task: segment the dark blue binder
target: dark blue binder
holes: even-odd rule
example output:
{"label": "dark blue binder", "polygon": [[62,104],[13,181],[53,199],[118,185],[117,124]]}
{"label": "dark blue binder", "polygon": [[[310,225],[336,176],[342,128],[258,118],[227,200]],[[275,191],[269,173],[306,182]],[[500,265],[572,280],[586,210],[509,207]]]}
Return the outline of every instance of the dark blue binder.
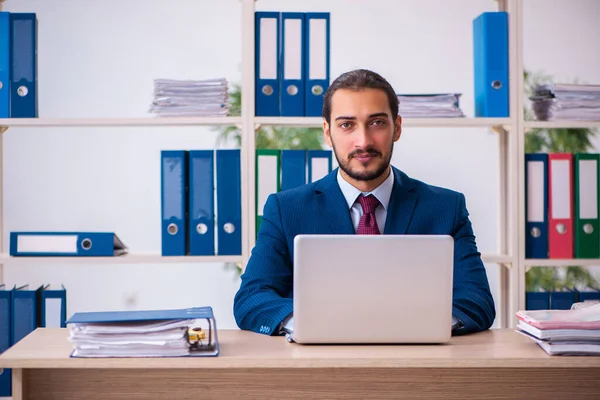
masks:
{"label": "dark blue binder", "polygon": [[322,178],[329,173],[332,169],[332,152],[329,150],[307,150],[308,176],[308,183],[314,182]]}
{"label": "dark blue binder", "polygon": [[509,117],[509,87],[508,14],[504,12],[485,12],[474,19],[473,25],[474,75],[475,117]]}
{"label": "dark blue binder", "polygon": [[280,110],[280,61],[279,57],[280,41],[280,12],[255,12],[255,116],[280,116]]}
{"label": "dark blue binder", "polygon": [[305,36],[303,32],[305,28],[305,13],[299,13],[283,12],[281,15],[281,69],[280,106],[281,116],[305,116],[305,93],[304,62]]}
{"label": "dark blue binder", "polygon": [[241,161],[239,149],[216,149],[217,181],[216,185],[217,189],[217,255],[242,255],[242,229],[241,206]]}
{"label": "dark blue binder", "polygon": [[550,297],[548,292],[526,292],[526,310],[550,310]]}
{"label": "dark blue binder", "polygon": [[[7,350],[12,344],[12,329],[11,306],[11,290],[8,290],[4,285],[0,285],[0,354]],[[0,397],[9,397],[12,395],[11,390],[11,370],[5,368],[0,375]]]}
{"label": "dark blue binder", "polygon": [[56,287],[49,285],[44,285],[39,292],[38,305],[38,327],[49,328],[62,328],[66,327],[66,317],[67,313],[66,308],[66,290],[64,286]]}
{"label": "dark blue binder", "polygon": [[306,162],[307,154],[306,150],[291,150],[287,149],[281,151],[281,186],[280,190],[282,191],[297,187],[306,184]]}
{"label": "dark blue binder", "polygon": [[550,309],[561,310],[567,310],[571,309],[571,307],[576,301],[576,292],[572,291],[567,291],[563,292],[550,292]]}
{"label": "dark blue binder", "polygon": [[27,256],[32,257],[41,256],[46,257],[59,256],[98,257],[118,256],[127,253],[128,248],[114,232],[10,232],[10,256]]}
{"label": "dark blue binder", "polygon": [[308,116],[318,117],[322,116],[322,112],[324,95],[328,88],[330,83],[330,13],[320,13],[308,12],[305,17],[305,27],[304,32],[305,36],[305,69],[304,76],[306,80],[305,89],[305,115]]}
{"label": "dark blue binder", "polygon": [[29,285],[24,285],[22,286],[13,288],[12,292],[11,301],[12,331],[12,344],[15,344],[37,328],[38,318],[38,312],[37,301],[41,288],[34,290],[29,289]]}
{"label": "dark blue binder", "polygon": [[525,257],[529,259],[547,259],[549,247],[548,240],[548,154],[525,154]]}
{"label": "dark blue binder", "polygon": [[596,300],[600,301],[600,291],[581,291],[583,292],[579,292],[578,297],[579,295],[579,301],[583,302],[585,301],[589,301]]}
{"label": "dark blue binder", "polygon": [[188,208],[188,198],[187,194],[188,178],[188,151],[180,150],[172,150],[168,151],[161,151],[161,219],[162,223],[161,234],[162,256],[183,256],[188,254],[189,250],[187,232]]}
{"label": "dark blue binder", "polygon": [[217,326],[212,307],[207,306],[182,309],[156,310],[124,311],[102,312],[84,312],[76,313],[66,321],[67,325],[74,324],[82,325],[99,323],[108,325],[113,324],[114,329],[119,329],[119,323],[130,323],[135,322],[140,324],[139,327],[142,328],[144,322],[189,320],[190,324],[189,328],[196,325],[195,322],[207,322],[208,339],[207,346],[194,351],[191,346],[189,356],[218,356],[220,350],[219,346]]}
{"label": "dark blue binder", "polygon": [[[10,91],[11,87],[10,82],[10,51],[11,37],[10,33],[11,29],[10,18],[10,13],[6,12],[0,12],[0,118],[10,118]],[[2,379],[0,375],[0,380]]]}
{"label": "dark blue binder", "polygon": [[214,150],[189,151],[189,222],[188,226],[189,246],[189,255],[202,255],[206,256],[215,254],[215,234],[214,189]]}
{"label": "dark blue binder", "polygon": [[37,21],[35,13],[10,13],[11,29],[11,95],[10,99],[11,103],[11,118],[38,118],[37,83]]}

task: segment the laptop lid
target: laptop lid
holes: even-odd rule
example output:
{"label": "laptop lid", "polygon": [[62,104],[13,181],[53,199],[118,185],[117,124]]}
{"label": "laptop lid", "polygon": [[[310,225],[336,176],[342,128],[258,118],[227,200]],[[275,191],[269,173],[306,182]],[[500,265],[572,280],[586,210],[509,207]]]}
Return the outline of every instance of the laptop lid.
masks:
{"label": "laptop lid", "polygon": [[454,241],[449,235],[297,235],[294,240],[294,328],[293,339],[299,343],[440,343],[447,342],[451,336]]}

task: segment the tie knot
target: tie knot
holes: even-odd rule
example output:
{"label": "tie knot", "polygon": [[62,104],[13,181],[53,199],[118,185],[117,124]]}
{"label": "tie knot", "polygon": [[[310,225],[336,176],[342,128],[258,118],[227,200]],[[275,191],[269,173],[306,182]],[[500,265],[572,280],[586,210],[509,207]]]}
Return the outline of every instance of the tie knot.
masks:
{"label": "tie knot", "polygon": [[374,213],[376,207],[380,204],[379,200],[373,195],[371,194],[367,196],[360,195],[358,198],[358,202],[359,201],[362,207],[365,214],[370,213]]}

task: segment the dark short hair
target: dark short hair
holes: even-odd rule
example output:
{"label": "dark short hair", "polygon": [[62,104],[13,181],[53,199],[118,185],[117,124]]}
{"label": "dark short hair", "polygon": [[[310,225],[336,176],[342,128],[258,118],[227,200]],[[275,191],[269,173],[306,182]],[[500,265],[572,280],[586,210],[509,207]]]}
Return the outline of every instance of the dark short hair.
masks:
{"label": "dark short hair", "polygon": [[393,119],[395,120],[398,115],[399,102],[397,95],[392,87],[387,80],[380,75],[372,71],[365,69],[357,69],[345,73],[336,78],[331,84],[324,95],[324,99],[322,111],[323,118],[329,123],[331,118],[331,99],[334,93],[339,89],[359,90],[368,88],[381,89],[386,93]]}

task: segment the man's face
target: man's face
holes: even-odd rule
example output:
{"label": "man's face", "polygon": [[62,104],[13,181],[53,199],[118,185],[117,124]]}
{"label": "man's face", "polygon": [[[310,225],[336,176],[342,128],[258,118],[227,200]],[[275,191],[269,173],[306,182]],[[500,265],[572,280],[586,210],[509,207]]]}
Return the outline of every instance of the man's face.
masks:
{"label": "man's face", "polygon": [[401,132],[401,118],[393,119],[386,94],[382,89],[363,89],[356,91],[345,89],[338,89],[331,98],[331,110],[330,125],[325,122],[324,127],[325,141],[332,147],[341,170],[353,181],[360,182],[379,181],[378,184],[385,180],[393,151],[393,143],[399,139]]}

